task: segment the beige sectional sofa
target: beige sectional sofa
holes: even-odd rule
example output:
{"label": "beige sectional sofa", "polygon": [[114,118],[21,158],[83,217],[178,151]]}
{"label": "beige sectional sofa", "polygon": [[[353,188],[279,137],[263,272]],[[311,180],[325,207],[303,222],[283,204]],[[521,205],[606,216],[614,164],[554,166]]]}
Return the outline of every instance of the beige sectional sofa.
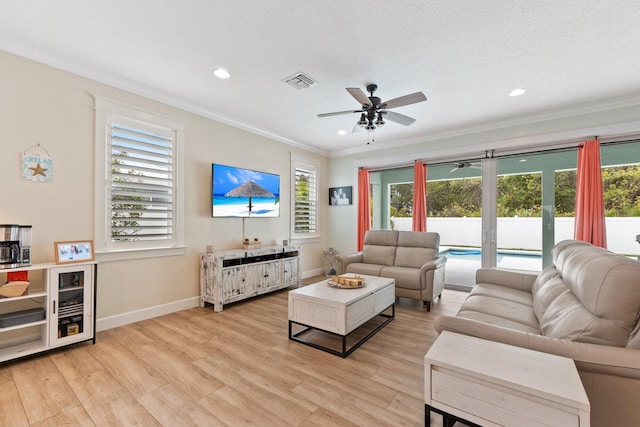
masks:
{"label": "beige sectional sofa", "polygon": [[640,262],[610,252],[580,241],[566,240],[555,245],[551,254],[555,265],[537,274],[497,269],[479,269],[476,274],[476,284],[464,302],[456,316],[438,316],[435,321],[436,330],[440,332],[446,330],[567,357],[574,360],[591,404],[591,426],[640,426]]}
{"label": "beige sectional sofa", "polygon": [[429,312],[431,303],[440,296],[444,287],[446,257],[439,255],[439,234],[432,232],[418,232],[391,230],[369,230],[365,236],[363,251],[348,255],[336,255],[339,274],[350,273],[386,277],[395,279],[395,288],[396,296],[424,302]]}

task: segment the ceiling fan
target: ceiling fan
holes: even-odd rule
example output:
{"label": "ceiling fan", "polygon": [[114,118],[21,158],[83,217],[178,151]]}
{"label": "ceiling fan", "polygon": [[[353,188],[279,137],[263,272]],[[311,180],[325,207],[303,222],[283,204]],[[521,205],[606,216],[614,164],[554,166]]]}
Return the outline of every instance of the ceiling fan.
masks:
{"label": "ceiling fan", "polygon": [[467,168],[478,169],[482,169],[481,165],[478,163],[473,163],[466,161],[462,162],[455,162],[454,164],[454,168],[449,171],[449,173],[452,173],[459,169]]}
{"label": "ceiling fan", "polygon": [[359,88],[345,88],[362,106],[360,110],[350,110],[335,112],[318,114],[318,117],[324,117],[347,114],[360,113],[360,118],[354,127],[353,132],[365,129],[370,132],[385,124],[385,118],[393,122],[408,126],[415,122],[414,118],[387,110],[420,102],[427,101],[426,96],[421,92],[417,92],[399,97],[383,102],[380,98],[373,95],[377,88],[377,84],[368,84],[366,90],[371,94],[368,96]]}

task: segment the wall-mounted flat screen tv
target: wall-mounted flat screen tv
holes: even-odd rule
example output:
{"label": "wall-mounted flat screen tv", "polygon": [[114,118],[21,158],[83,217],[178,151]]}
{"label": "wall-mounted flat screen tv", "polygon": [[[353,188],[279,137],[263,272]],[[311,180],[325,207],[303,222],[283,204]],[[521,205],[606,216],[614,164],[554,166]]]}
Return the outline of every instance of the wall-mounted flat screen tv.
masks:
{"label": "wall-mounted flat screen tv", "polygon": [[280,179],[279,175],[213,163],[212,168],[212,217],[279,217],[280,213],[279,193],[280,189]]}

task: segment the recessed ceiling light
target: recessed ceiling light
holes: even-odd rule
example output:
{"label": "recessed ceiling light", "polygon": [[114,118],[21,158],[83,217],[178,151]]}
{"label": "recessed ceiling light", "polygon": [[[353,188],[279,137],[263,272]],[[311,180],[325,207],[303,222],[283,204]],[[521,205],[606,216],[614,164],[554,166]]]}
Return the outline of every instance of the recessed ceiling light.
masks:
{"label": "recessed ceiling light", "polygon": [[509,96],[514,97],[519,96],[525,93],[526,91],[526,89],[522,88],[518,88],[513,90],[509,93]]}
{"label": "recessed ceiling light", "polygon": [[336,133],[339,135],[345,135],[347,132],[344,130],[340,130]]}
{"label": "recessed ceiling light", "polygon": [[230,77],[230,73],[226,70],[221,68],[217,68],[219,69],[214,70],[214,75],[219,78],[222,79],[226,79]]}
{"label": "recessed ceiling light", "polygon": [[522,163],[527,162],[527,159],[520,159],[519,162]]}

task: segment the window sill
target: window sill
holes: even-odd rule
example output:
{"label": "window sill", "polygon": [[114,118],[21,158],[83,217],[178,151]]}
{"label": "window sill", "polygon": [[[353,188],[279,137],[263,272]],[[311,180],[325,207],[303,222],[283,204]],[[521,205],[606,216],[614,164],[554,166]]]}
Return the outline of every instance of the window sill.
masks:
{"label": "window sill", "polygon": [[126,260],[137,259],[162,257],[167,256],[177,256],[185,254],[185,246],[166,248],[142,249],[122,250],[117,251],[96,253],[96,261],[101,262],[106,262]]}
{"label": "window sill", "polygon": [[301,237],[293,238],[289,239],[289,243],[292,244],[303,244],[318,243],[322,240],[319,236],[315,236],[311,237]]}

